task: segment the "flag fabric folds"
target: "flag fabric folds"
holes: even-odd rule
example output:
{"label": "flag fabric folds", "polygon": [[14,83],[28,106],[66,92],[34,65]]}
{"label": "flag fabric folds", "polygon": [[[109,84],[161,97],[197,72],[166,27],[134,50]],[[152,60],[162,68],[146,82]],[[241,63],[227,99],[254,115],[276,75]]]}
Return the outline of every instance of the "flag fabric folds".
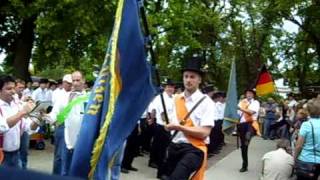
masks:
{"label": "flag fabric folds", "polygon": [[258,96],[262,96],[267,94],[275,92],[275,85],[271,75],[268,71],[265,65],[264,64],[259,74],[256,86],[256,92]]}
{"label": "flag fabric folds", "polygon": [[239,122],[239,116],[237,112],[238,106],[237,108],[238,102],[237,92],[236,73],[236,66],[235,61],[233,61],[231,67],[230,75],[229,79],[226,104],[224,115],[223,127],[223,131],[228,134],[232,134],[231,133],[234,129],[235,125]]}
{"label": "flag fabric folds", "polygon": [[116,152],[137,124],[137,122],[145,109],[154,96],[155,92],[151,79],[150,67],[146,60],[146,54],[144,38],[140,27],[139,14],[137,0],[119,0],[112,34],[110,38],[105,59],[98,77],[93,88],[87,105],[78,140],[74,152],[70,169],[70,175],[81,177],[88,179],[95,179],[99,180],[106,179],[109,165],[113,162],[113,158],[116,154]]}

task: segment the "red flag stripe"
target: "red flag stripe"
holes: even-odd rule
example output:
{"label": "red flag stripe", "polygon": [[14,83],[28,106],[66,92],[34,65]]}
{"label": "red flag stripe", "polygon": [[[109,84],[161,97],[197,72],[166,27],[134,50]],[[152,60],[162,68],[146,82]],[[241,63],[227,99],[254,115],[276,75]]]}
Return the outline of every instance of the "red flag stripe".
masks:
{"label": "red flag stripe", "polygon": [[267,72],[265,71],[266,72],[262,72],[260,75],[257,85],[263,84],[271,82],[273,82],[271,75]]}

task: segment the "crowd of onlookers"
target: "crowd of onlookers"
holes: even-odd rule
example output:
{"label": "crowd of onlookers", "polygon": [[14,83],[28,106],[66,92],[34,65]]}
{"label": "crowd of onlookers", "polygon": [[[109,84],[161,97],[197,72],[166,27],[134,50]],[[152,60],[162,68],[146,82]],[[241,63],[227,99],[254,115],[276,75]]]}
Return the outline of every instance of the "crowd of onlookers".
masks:
{"label": "crowd of onlookers", "polygon": [[[70,123],[81,124],[81,115],[74,117],[79,122],[67,121],[57,124],[57,117],[60,111],[74,98],[74,92],[77,92],[75,97],[84,95],[89,90],[80,72],[76,71],[72,74],[66,74],[62,80],[52,81],[41,79],[36,82],[25,82],[19,79],[15,80],[7,76],[1,76],[0,83],[0,113],[2,117],[0,125],[0,141],[5,157],[5,162],[9,161],[11,166],[27,168],[27,161],[30,134],[48,131],[52,125],[56,130],[52,136],[55,145],[53,173],[60,175],[68,175],[67,171],[70,165],[70,160],[76,140],[69,137],[77,135],[78,131],[70,127]],[[260,104],[259,121],[263,139],[281,139],[277,144],[277,150],[267,153],[263,157],[262,179],[284,179],[295,178],[295,174],[300,179],[317,179],[320,171],[320,96],[308,100],[304,99],[297,101],[291,93],[287,99],[277,103],[272,97]],[[117,164],[123,173],[139,170],[131,165],[136,156],[149,156],[148,166],[158,170],[158,178],[162,170],[166,155],[166,150],[171,140],[171,133],[165,129],[166,118],[164,114],[170,119],[173,113],[174,99],[175,94],[183,92],[178,86],[169,80],[163,83],[163,97],[159,95],[155,97],[139,120],[136,127],[129,136],[125,144],[119,149],[120,153]],[[226,97],[225,93],[217,91],[211,86],[207,86],[203,90],[214,102],[212,109],[215,113],[215,125],[211,132],[208,147],[208,159],[220,152],[225,144],[222,129]],[[50,106],[40,113],[40,117],[32,118],[29,114],[38,102],[48,102]],[[166,108],[166,113],[164,113],[162,98]],[[7,143],[15,138],[15,144]],[[11,117],[20,116],[11,122]],[[119,174],[115,173],[114,179],[118,178]],[[65,130],[68,135],[66,139]]]}
{"label": "crowd of onlookers", "polygon": [[263,139],[280,139],[277,144],[277,150],[265,154],[262,159],[263,160],[262,179],[267,180],[294,179],[303,180],[309,180],[307,179],[317,180],[320,173],[320,96],[307,100],[303,99],[297,102],[291,93],[287,98],[289,99],[278,104],[270,97],[266,103],[263,103],[260,114],[260,121],[263,125]]}
{"label": "crowd of onlookers", "polygon": [[44,134],[50,132],[51,127],[55,131],[50,135],[54,144],[54,151],[53,174],[62,175],[67,175],[67,171],[70,166],[73,149],[77,139],[84,111],[84,103],[70,107],[68,111],[63,111],[69,103],[80,97],[86,96],[88,89],[87,85],[81,72],[76,71],[71,74],[65,74],[61,80],[55,81],[42,78],[37,81],[25,83],[25,81],[5,75],[0,76],[0,112],[1,116],[0,121],[0,155],[1,165],[9,167],[16,167],[26,169],[28,164],[28,154],[30,135],[35,134],[42,134],[37,138],[44,138]]}

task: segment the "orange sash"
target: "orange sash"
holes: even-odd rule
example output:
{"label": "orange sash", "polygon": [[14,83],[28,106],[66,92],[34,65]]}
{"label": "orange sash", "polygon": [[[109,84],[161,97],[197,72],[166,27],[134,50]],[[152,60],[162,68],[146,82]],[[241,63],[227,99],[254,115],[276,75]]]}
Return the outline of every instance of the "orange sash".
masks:
{"label": "orange sash", "polygon": [[[246,122],[251,123],[252,127],[255,129],[257,135],[260,136],[261,136],[261,134],[258,122],[257,123],[257,119],[255,119],[254,120],[253,115],[247,114],[249,113],[242,112],[243,114],[244,119],[245,117]],[[244,109],[248,109],[249,105],[250,105],[249,101],[246,99],[244,99],[240,101],[239,106]]]}
{"label": "orange sash", "polygon": [[[195,147],[199,149],[204,152],[204,157],[202,165],[195,175],[192,178],[192,180],[203,180],[204,178],[204,174],[207,167],[207,148],[205,142],[202,140],[188,136],[185,135],[189,142]],[[188,113],[188,111],[185,105],[185,98],[182,98],[182,96],[177,96],[175,99],[175,101],[177,117],[180,122],[183,121],[183,120]],[[193,121],[189,118],[185,121],[184,122],[184,126],[190,127],[194,127]]]}

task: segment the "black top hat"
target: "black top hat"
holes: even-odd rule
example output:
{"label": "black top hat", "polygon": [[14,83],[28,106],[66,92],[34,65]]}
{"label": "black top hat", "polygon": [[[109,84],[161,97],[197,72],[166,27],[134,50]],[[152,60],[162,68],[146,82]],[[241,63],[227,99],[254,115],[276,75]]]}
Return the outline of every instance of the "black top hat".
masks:
{"label": "black top hat", "polygon": [[249,88],[245,90],[245,94],[247,92],[252,92],[255,96],[256,94],[256,93],[255,89]]}
{"label": "black top hat", "polygon": [[216,92],[213,96],[213,98],[219,98],[220,97],[225,98],[226,97],[226,93],[224,92]]}
{"label": "black top hat", "polygon": [[184,69],[183,67],[182,72],[188,71],[192,71],[197,73],[201,75],[201,77],[204,73],[201,68],[202,63],[202,59],[198,57],[193,57],[189,59],[188,59],[185,64]]}
{"label": "black top hat", "polygon": [[58,79],[57,82],[57,84],[62,84],[62,79]]}
{"label": "black top hat", "polygon": [[290,97],[294,97],[294,94],[292,93],[290,93],[286,96]]}
{"label": "black top hat", "polygon": [[49,83],[49,80],[45,78],[41,78],[43,79],[40,79],[39,83],[42,84],[44,83],[45,84]]}
{"label": "black top hat", "polygon": [[203,89],[203,93],[208,93],[214,91],[214,86],[213,85],[209,85],[204,88]]}
{"label": "black top hat", "polygon": [[169,85],[174,86],[175,84],[171,79],[167,79],[161,84],[165,85]]}

